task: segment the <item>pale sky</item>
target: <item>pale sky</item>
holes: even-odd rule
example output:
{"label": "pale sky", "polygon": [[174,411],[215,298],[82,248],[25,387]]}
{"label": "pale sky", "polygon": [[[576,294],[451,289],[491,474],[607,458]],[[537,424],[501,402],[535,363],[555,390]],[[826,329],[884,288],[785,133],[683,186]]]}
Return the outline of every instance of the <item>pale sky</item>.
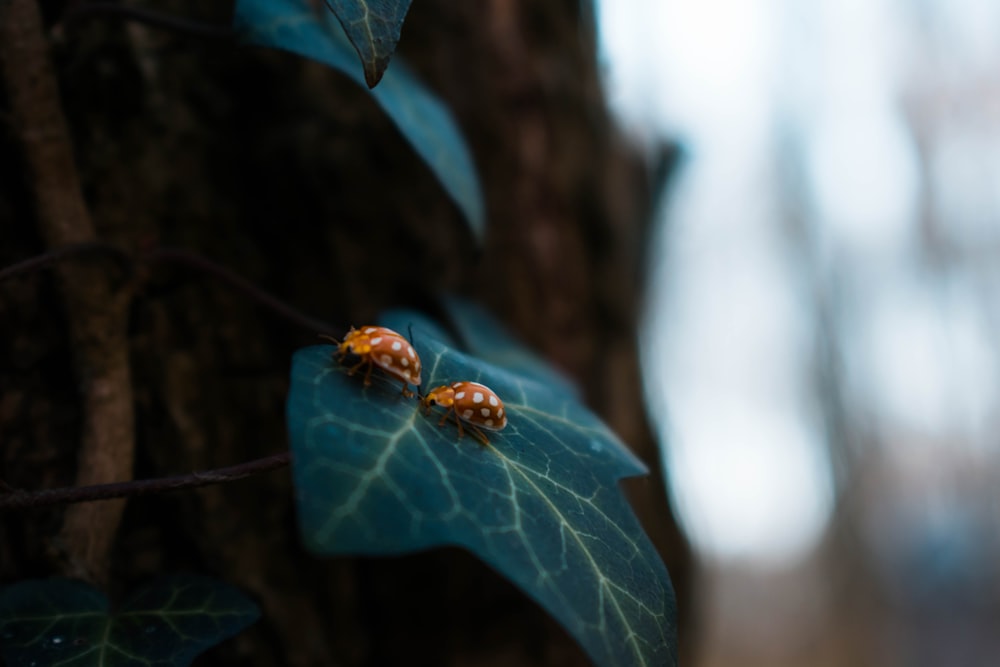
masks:
{"label": "pale sky", "polygon": [[[656,246],[643,348],[651,415],[668,415],[659,423],[673,493],[692,541],[705,557],[781,564],[807,554],[823,534],[833,506],[833,486],[812,378],[816,337],[813,288],[835,285],[844,297],[838,317],[849,408],[855,417],[894,430],[989,447],[998,403],[996,344],[976,291],[982,287],[975,276],[929,279],[920,253],[921,157],[906,118],[906,99],[941,81],[958,87],[979,68],[988,77],[1000,56],[1000,3],[990,0],[930,0],[920,4],[889,0],[605,0],[597,3],[608,95],[625,129],[642,142],[666,136],[683,142],[687,157],[666,208],[671,234]],[[943,122],[932,138],[929,174],[952,229],[974,245],[989,237],[1000,242],[1000,156],[1000,88],[992,106],[970,137],[948,128],[970,125]],[[814,246],[803,249],[790,240],[785,222],[789,169],[803,186],[796,196],[814,232]]]}

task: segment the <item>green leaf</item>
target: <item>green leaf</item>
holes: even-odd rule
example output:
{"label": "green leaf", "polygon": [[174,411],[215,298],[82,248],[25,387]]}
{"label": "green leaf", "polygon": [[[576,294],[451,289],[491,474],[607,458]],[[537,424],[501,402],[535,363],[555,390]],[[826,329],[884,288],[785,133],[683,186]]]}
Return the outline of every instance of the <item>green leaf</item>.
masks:
{"label": "green leaf", "polygon": [[511,335],[485,308],[473,302],[449,295],[442,300],[444,308],[462,340],[464,350],[483,360],[544,384],[575,398],[579,398],[579,390],[569,378],[546,361],[528,349]]}
{"label": "green leaf", "polygon": [[110,614],[108,600],[103,594],[80,582],[62,579],[22,581],[0,590],[0,649],[8,667],[38,667],[52,665],[67,667],[182,667],[190,664],[198,654],[247,627],[259,617],[259,611],[255,604],[233,587],[206,577],[183,575],[163,578],[137,591],[116,614]]}
{"label": "green leaf", "polygon": [[363,64],[366,82],[370,88],[374,88],[381,78],[398,43],[403,22],[412,0],[327,0],[328,6],[335,13],[350,41],[354,46]]}
{"label": "green leaf", "polygon": [[[478,176],[470,153],[455,120],[445,105],[397,58],[391,70],[387,71],[378,87],[369,91],[440,182],[446,192],[461,210],[476,239],[481,242],[485,226],[485,209]],[[342,72],[366,90],[364,73],[352,46],[338,21],[324,10],[319,14],[313,11],[306,0],[237,0],[234,17],[234,29],[244,42],[288,51],[330,66]]]}
{"label": "green leaf", "polygon": [[[401,554],[446,544],[466,548],[519,586],[568,629],[599,666],[676,665],[675,600],[666,570],[616,484],[621,478],[646,473],[646,469],[597,417],[564,392],[458,352],[415,321],[412,339],[423,363],[423,390],[455,380],[479,381],[494,389],[505,403],[509,422],[504,432],[488,432],[489,447],[468,436],[459,439],[453,421],[439,427],[437,413],[425,417],[416,400],[401,397],[398,384],[376,373],[369,388],[331,359],[333,346],[307,347],[294,355],[288,417],[300,527],[307,548],[318,554]],[[388,318],[399,332],[408,330],[398,313]]]}

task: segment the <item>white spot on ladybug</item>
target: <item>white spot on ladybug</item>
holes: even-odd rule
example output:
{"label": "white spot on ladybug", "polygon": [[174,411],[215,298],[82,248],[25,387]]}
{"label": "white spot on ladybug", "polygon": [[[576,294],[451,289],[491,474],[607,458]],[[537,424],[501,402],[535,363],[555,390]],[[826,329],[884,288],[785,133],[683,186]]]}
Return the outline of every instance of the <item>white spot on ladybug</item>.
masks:
{"label": "white spot on ladybug", "polygon": [[493,426],[494,422],[492,419],[486,419],[484,423],[485,423],[486,426]]}
{"label": "white spot on ladybug", "polygon": [[416,355],[414,350],[412,346],[408,346],[408,348],[407,352],[410,358],[415,359]]}
{"label": "white spot on ladybug", "polygon": [[502,407],[497,409],[497,416],[499,417],[503,417],[504,411],[504,410]]}
{"label": "white spot on ladybug", "polygon": [[400,363],[404,368],[409,366],[409,361],[410,360],[405,357],[401,357],[399,360]]}
{"label": "white spot on ladybug", "polygon": [[410,378],[411,376],[411,372],[409,369],[405,369],[402,371],[403,375],[407,378]]}
{"label": "white spot on ladybug", "polygon": [[473,410],[471,409],[467,409],[463,411],[462,415],[464,419],[469,419],[473,414]]}
{"label": "white spot on ladybug", "polygon": [[458,400],[464,398],[466,394],[464,393],[466,392],[459,392],[455,394],[455,399]]}
{"label": "white spot on ladybug", "polygon": [[364,333],[369,334],[376,332],[378,330],[374,327],[369,327],[364,330]]}
{"label": "white spot on ladybug", "polygon": [[490,409],[486,407],[482,408],[481,408],[480,412],[483,417],[489,417],[490,415]]}
{"label": "white spot on ladybug", "polygon": [[477,404],[482,402],[483,400],[483,394],[480,392],[475,392],[473,396],[473,402]]}
{"label": "white spot on ladybug", "polygon": [[376,337],[371,339],[370,343],[374,346],[374,345],[378,345],[381,342],[382,338],[380,337]]}
{"label": "white spot on ladybug", "polygon": [[391,347],[393,351],[398,351],[402,349],[402,343],[399,341],[394,341]]}
{"label": "white spot on ladybug", "polygon": [[389,354],[384,354],[380,356],[380,362],[383,366],[388,367],[392,367],[392,358]]}
{"label": "white spot on ladybug", "polygon": [[496,407],[498,404],[498,400],[496,396],[492,394],[489,398],[489,404],[492,406]]}

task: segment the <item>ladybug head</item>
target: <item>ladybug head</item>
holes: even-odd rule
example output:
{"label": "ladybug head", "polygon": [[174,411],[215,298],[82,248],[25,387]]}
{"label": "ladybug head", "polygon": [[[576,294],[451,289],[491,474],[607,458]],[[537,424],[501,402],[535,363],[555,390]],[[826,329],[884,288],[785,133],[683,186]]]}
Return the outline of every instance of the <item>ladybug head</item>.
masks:
{"label": "ladybug head", "polygon": [[442,385],[429,391],[423,399],[423,403],[425,407],[440,405],[444,407],[451,407],[454,403],[454,390],[446,385]]}
{"label": "ladybug head", "polygon": [[364,355],[370,353],[372,347],[371,343],[370,336],[363,331],[352,327],[345,336],[343,340],[338,346],[338,351],[342,354],[348,353],[356,355]]}

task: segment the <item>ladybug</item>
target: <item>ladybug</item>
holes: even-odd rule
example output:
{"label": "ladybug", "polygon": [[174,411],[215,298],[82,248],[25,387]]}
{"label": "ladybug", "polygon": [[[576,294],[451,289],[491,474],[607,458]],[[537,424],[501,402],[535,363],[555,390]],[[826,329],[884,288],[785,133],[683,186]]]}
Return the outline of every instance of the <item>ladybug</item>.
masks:
{"label": "ladybug", "polygon": [[463,381],[440,386],[429,391],[422,401],[426,413],[434,405],[439,405],[447,409],[439,422],[439,426],[443,425],[450,414],[454,413],[459,437],[463,437],[463,420],[473,434],[485,445],[489,444],[486,436],[480,429],[495,431],[501,430],[508,424],[503,402],[491,389],[479,383]]}
{"label": "ladybug", "polygon": [[408,383],[419,387],[421,380],[421,362],[415,350],[406,338],[393,330],[383,327],[371,325],[357,329],[351,328],[341,342],[329,336],[321,335],[337,344],[337,349],[334,353],[334,358],[340,363],[349,355],[359,357],[360,361],[348,370],[348,375],[352,375],[362,367],[367,366],[364,381],[364,386],[369,386],[373,367],[377,366],[390,375],[403,382],[402,394],[407,397],[413,397],[413,392],[409,390]]}

